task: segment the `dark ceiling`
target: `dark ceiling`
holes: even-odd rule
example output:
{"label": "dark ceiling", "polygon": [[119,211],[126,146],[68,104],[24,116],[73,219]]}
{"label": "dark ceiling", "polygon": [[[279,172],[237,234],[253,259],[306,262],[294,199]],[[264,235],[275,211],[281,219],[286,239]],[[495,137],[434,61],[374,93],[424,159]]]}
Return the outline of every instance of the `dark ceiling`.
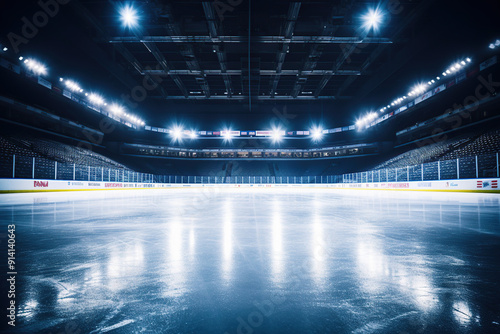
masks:
{"label": "dark ceiling", "polygon": [[[197,1],[135,1],[129,2],[85,0],[48,0],[44,3],[57,3],[59,7],[49,19],[28,42],[20,45],[18,55],[32,56],[44,61],[48,66],[50,79],[54,80],[60,76],[75,78],[83,86],[99,90],[132,108],[139,108],[149,123],[160,122],[168,117],[187,118],[207,113],[212,117],[233,118],[269,113],[273,108],[287,106],[298,112],[306,112],[334,123],[352,123],[352,119],[365,108],[375,108],[406,92],[413,83],[438,74],[457,58],[467,56],[480,57],[488,51],[487,45],[500,34],[499,20],[500,6],[498,1],[481,1],[383,0],[379,2],[350,0],[292,2],[288,1],[235,0]],[[42,9],[39,3],[32,1],[1,2],[0,43],[9,46],[9,32],[21,35],[25,18],[31,23]],[[385,15],[379,31],[363,29],[361,16],[377,5]],[[123,27],[118,12],[125,4],[132,5],[140,15],[139,25],[132,29]]]}

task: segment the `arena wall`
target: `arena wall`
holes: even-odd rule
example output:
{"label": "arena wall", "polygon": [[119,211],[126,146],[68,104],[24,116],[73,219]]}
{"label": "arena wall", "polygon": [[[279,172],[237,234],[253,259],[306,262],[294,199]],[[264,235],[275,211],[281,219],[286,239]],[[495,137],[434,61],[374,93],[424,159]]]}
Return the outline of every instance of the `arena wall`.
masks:
{"label": "arena wall", "polygon": [[355,190],[383,190],[406,191],[432,191],[455,192],[469,192],[500,193],[498,186],[498,179],[478,179],[431,181],[369,183],[316,184],[203,184],[159,183],[140,183],[118,182],[44,180],[22,179],[0,179],[0,193],[48,192],[61,191],[82,191],[115,190],[149,189],[188,188],[205,188],[209,187],[228,188],[295,188],[299,187],[314,188],[346,189]]}

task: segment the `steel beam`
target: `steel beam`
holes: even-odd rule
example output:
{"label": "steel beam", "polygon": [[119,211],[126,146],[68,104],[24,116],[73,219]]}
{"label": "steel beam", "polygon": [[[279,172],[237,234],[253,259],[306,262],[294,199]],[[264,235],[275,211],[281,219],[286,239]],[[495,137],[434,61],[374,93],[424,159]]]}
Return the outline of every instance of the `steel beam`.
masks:
{"label": "steel beam", "polygon": [[[287,44],[291,43],[304,44],[386,44],[392,44],[392,40],[388,38],[368,37],[364,38],[358,37],[320,36],[293,36],[289,39],[284,36],[254,36],[251,42],[262,43],[283,43]],[[248,38],[244,36],[218,36],[214,38],[207,36],[144,36],[140,38],[132,36],[126,36],[122,37],[115,37],[107,39],[109,43],[117,44],[122,43],[141,43],[145,42],[164,43],[248,43]]]}

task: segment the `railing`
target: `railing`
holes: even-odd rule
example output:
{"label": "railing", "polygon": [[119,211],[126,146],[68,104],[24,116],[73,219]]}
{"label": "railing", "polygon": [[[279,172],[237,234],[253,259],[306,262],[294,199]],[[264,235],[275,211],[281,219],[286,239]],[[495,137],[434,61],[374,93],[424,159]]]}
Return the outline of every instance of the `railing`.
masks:
{"label": "railing", "polygon": [[231,176],[227,177],[217,176],[196,176],[158,175],[136,172],[122,168],[99,167],[58,162],[40,157],[29,157],[14,155],[0,155],[0,178],[44,179],[86,181],[125,182],[142,183],[195,183],[218,184],[226,183],[239,184],[311,184],[334,183],[361,183],[384,182],[431,181],[439,180],[481,178],[499,177],[499,153],[488,154],[449,160],[444,160],[404,167],[380,169],[362,172],[339,175],[317,176]]}
{"label": "railing", "polygon": [[0,177],[6,178],[43,179],[64,180],[87,181],[129,182],[140,183],[148,183],[153,182],[153,174],[149,174],[136,172],[126,169],[99,167],[69,163],[63,163],[48,159],[37,157],[29,157],[14,155],[2,155],[0,162]]}
{"label": "railing", "polygon": [[355,173],[346,174],[342,175],[341,183],[361,183],[384,182],[432,181],[439,180],[466,179],[499,177],[499,153],[488,154],[461,158],[449,160],[444,160],[415,165],[396,168],[388,168]]}

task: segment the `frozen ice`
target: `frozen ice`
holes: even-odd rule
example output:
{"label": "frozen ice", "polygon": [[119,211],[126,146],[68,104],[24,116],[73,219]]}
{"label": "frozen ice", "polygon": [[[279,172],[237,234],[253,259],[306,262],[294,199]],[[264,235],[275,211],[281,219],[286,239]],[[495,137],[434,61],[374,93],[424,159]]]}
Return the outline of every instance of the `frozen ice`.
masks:
{"label": "frozen ice", "polygon": [[0,195],[1,245],[5,245],[7,224],[16,224],[18,314],[15,333],[151,333],[356,333],[500,332],[500,312],[500,196],[492,194],[405,192],[291,188],[225,189],[186,189],[12,194]]}

